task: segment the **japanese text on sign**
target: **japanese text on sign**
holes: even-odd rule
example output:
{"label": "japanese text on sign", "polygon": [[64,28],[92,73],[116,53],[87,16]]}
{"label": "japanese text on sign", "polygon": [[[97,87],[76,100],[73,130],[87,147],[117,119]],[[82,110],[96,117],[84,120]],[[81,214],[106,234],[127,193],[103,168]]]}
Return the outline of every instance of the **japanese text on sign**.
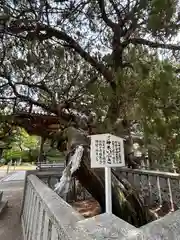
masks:
{"label": "japanese text on sign", "polygon": [[92,167],[96,168],[109,166],[110,167],[117,167],[124,166],[124,150],[123,139],[112,135],[110,134],[101,134],[97,135],[92,135],[91,138],[91,167]]}

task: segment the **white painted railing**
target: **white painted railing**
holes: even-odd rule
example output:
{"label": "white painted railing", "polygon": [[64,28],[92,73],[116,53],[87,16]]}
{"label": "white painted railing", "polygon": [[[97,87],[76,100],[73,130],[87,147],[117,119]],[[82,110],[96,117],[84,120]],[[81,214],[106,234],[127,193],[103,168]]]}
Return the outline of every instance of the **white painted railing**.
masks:
{"label": "white painted railing", "polygon": [[21,217],[23,230],[24,240],[51,240],[72,239],[73,230],[71,230],[76,222],[83,219],[78,213],[73,210],[73,208],[62,199],[45,184],[39,179],[34,175],[27,176],[25,189],[24,196],[24,201],[22,209],[22,213]]}

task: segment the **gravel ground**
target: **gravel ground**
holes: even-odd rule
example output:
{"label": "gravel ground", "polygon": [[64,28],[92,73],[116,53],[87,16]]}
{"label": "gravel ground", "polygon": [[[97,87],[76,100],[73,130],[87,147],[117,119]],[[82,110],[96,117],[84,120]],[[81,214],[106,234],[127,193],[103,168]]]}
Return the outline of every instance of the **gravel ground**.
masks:
{"label": "gravel ground", "polygon": [[0,186],[0,190],[4,191],[3,198],[4,200],[8,200],[8,206],[5,210],[0,216],[0,240],[23,240],[22,234],[22,230],[20,220],[20,215],[21,205],[23,193],[23,183],[22,181],[19,181],[15,182],[11,182],[1,183]]}

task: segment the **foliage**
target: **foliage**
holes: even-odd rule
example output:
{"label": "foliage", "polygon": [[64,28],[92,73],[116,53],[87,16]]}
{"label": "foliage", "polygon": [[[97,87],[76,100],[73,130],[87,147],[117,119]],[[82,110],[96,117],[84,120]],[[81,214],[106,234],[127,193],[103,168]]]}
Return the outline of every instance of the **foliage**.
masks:
{"label": "foliage", "polygon": [[113,132],[118,135],[132,137],[132,132],[142,135],[141,150],[148,149],[153,161],[174,158],[178,159],[179,145],[179,103],[180,99],[179,84],[179,68],[178,64],[180,47],[177,41],[180,23],[179,12],[180,2],[176,0],[128,0],[122,1],[118,0],[72,1],[28,1],[4,1],[0,2],[1,14],[1,58],[0,75],[1,81],[0,92],[1,100],[12,105],[11,108],[17,111],[22,110],[42,109],[49,113],[54,113],[67,122],[74,122],[78,128],[84,128],[91,133],[94,127],[96,132]]}
{"label": "foliage", "polygon": [[34,161],[37,156],[38,150],[37,152],[38,143],[38,139],[37,137],[28,135],[26,131],[24,129],[18,128],[17,127],[13,142],[11,142],[10,147],[10,149],[5,150],[3,156],[7,161],[12,159],[15,160],[29,161],[30,162]]}
{"label": "foliage", "polygon": [[49,162],[57,162],[64,161],[65,157],[63,154],[63,153],[56,149],[51,147],[51,143],[48,141],[46,141],[43,148],[44,152],[43,150],[45,157],[46,155],[46,160]]}

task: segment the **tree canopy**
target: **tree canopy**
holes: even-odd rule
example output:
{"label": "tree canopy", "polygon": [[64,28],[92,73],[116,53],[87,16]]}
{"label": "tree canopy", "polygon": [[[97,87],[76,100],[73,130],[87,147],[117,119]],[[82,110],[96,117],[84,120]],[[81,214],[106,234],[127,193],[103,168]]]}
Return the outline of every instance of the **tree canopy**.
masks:
{"label": "tree canopy", "polygon": [[0,100],[13,106],[16,111],[22,109],[30,110],[42,109],[47,112],[55,114],[68,122],[74,122],[76,126],[87,130],[91,133],[96,132],[112,132],[122,136],[128,136],[132,141],[133,135],[142,135],[141,149],[148,149],[153,159],[165,158],[171,153],[178,152],[179,144],[179,103],[180,99],[179,84],[179,54],[180,46],[178,37],[180,22],[179,8],[180,4],[179,0],[105,0],[85,0],[67,1],[27,0],[17,1],[1,1],[0,6],[1,56],[0,77],[1,75]]}

